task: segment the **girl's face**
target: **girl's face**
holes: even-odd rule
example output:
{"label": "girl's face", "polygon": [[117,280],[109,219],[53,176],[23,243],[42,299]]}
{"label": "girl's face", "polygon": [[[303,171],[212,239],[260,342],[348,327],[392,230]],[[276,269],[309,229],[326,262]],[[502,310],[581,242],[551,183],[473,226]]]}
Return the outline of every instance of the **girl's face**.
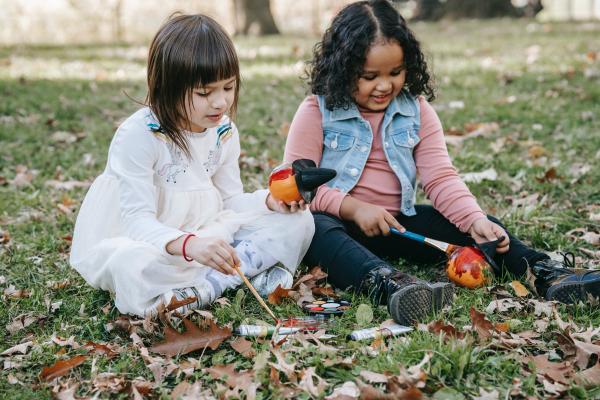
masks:
{"label": "girl's face", "polygon": [[368,52],[362,73],[358,80],[357,89],[353,94],[353,98],[359,107],[372,111],[381,111],[385,110],[392,100],[399,94],[405,83],[406,71],[404,60],[403,50],[399,44],[395,41],[378,41],[372,44]]}
{"label": "girl's face", "polygon": [[186,101],[186,109],[189,119],[190,129],[194,132],[202,132],[208,128],[216,127],[224,115],[230,108],[234,102],[235,94],[235,85],[237,84],[235,76],[227,79],[210,83],[202,87],[194,89],[191,94],[191,98]]}

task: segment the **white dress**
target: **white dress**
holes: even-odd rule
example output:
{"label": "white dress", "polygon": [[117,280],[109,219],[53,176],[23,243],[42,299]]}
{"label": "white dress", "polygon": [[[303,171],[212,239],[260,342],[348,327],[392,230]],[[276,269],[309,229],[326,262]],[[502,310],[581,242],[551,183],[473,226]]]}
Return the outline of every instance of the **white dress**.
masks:
{"label": "white dress", "polygon": [[225,116],[218,126],[201,133],[187,133],[187,137],[192,158],[188,158],[161,133],[157,131],[158,123],[148,108],[143,108],[127,119],[118,129],[110,145],[106,169],[92,184],[83,202],[76,221],[70,258],[70,263],[91,286],[113,292],[116,306],[121,312],[142,315],[155,310],[161,300],[161,295],[175,289],[203,284],[205,274],[211,269],[196,262],[187,262],[180,256],[169,255],[166,250],[167,244],[190,231],[200,237],[218,236],[231,243],[235,240],[250,240],[261,252],[265,252],[283,264],[293,274],[308,248],[314,232],[313,218],[308,210],[292,214],[281,214],[270,211],[265,204],[267,189],[244,194],[239,171],[240,140],[236,126]]}

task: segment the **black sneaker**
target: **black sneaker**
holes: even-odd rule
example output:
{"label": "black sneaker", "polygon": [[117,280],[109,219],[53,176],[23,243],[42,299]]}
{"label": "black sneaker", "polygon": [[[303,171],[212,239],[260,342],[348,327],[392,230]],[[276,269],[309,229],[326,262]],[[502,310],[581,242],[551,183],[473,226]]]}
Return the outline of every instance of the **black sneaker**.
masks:
{"label": "black sneaker", "polygon": [[531,271],[535,278],[535,288],[538,294],[548,300],[553,300],[568,304],[577,303],[581,301],[585,303],[591,298],[600,298],[600,270],[579,269],[575,268],[575,257],[573,253],[563,253],[563,261],[557,261],[548,258],[537,262],[530,267]]}
{"label": "black sneaker", "polygon": [[438,311],[453,301],[454,288],[453,284],[446,282],[430,283],[393,269],[386,265],[370,270],[363,282],[363,287],[376,304],[387,304],[388,310],[394,321],[402,325],[412,325],[412,323],[421,321],[430,314]]}

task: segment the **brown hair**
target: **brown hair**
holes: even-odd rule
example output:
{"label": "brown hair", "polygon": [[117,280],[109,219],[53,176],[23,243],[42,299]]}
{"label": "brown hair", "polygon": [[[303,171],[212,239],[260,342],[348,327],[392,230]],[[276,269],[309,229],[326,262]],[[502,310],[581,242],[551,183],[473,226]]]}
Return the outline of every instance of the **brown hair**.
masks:
{"label": "brown hair", "polygon": [[229,112],[230,116],[235,116],[239,94],[240,80],[239,63],[233,42],[221,26],[213,19],[204,15],[182,15],[174,14],[162,25],[152,41],[149,51],[147,77],[148,91],[146,102],[156,117],[160,125],[159,130],[172,140],[186,155],[191,156],[186,138],[182,131],[191,129],[185,105],[186,99],[191,100],[194,90],[216,81],[227,79],[235,76],[236,80],[234,101]]}

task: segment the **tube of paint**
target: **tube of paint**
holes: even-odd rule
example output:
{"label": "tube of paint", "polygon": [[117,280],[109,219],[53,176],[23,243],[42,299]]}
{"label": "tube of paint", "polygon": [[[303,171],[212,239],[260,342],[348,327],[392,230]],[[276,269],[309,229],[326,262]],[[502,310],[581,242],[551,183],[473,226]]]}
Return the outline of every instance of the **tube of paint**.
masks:
{"label": "tube of paint", "polygon": [[397,336],[414,330],[410,327],[404,326],[397,324],[392,324],[385,327],[376,327],[358,330],[354,331],[349,334],[349,339],[357,341],[371,339],[375,339],[380,337],[384,337]]}
{"label": "tube of paint", "polygon": [[[264,337],[271,336],[275,331],[275,326],[251,325],[239,325],[234,331],[235,334],[241,336]],[[280,327],[277,331],[279,335],[287,335],[295,333],[300,331],[304,329],[303,327]]]}

